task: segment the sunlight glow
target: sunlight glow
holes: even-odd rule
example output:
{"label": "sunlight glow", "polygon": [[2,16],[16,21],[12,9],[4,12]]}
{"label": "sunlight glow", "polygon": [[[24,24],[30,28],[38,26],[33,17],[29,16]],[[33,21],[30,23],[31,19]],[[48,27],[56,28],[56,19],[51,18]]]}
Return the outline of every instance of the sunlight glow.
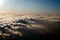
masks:
{"label": "sunlight glow", "polygon": [[0,0],[0,7],[3,6],[4,1],[2,0]]}

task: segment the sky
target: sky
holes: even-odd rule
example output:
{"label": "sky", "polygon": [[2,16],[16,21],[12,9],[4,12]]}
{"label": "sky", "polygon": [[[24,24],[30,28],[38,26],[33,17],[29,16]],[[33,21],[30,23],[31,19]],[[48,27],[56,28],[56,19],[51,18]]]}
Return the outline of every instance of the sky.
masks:
{"label": "sky", "polygon": [[60,14],[60,0],[0,0],[0,14],[3,13],[29,13],[27,14],[32,13],[39,13],[42,14],[40,13],[46,14],[44,13],[56,14]]}

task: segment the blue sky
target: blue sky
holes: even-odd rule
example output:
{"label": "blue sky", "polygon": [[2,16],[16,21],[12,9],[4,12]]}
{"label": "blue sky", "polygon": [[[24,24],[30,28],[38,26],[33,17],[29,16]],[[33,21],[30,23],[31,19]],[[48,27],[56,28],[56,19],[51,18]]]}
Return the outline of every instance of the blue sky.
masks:
{"label": "blue sky", "polygon": [[[1,11],[7,10],[20,11],[28,11],[32,12],[30,11],[37,12],[44,12],[48,13],[46,12],[53,13],[60,13],[60,0],[2,0],[4,1],[3,4],[4,2],[3,7],[0,7],[0,11],[3,10]],[[1,6],[1,5],[0,4],[0,6]]]}

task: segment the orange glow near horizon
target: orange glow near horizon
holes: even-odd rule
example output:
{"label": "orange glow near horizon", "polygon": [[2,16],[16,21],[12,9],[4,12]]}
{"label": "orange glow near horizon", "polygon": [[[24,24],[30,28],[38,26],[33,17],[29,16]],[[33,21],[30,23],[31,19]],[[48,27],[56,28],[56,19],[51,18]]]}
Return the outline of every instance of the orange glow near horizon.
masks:
{"label": "orange glow near horizon", "polygon": [[0,11],[0,14],[8,14],[15,13],[13,11]]}

